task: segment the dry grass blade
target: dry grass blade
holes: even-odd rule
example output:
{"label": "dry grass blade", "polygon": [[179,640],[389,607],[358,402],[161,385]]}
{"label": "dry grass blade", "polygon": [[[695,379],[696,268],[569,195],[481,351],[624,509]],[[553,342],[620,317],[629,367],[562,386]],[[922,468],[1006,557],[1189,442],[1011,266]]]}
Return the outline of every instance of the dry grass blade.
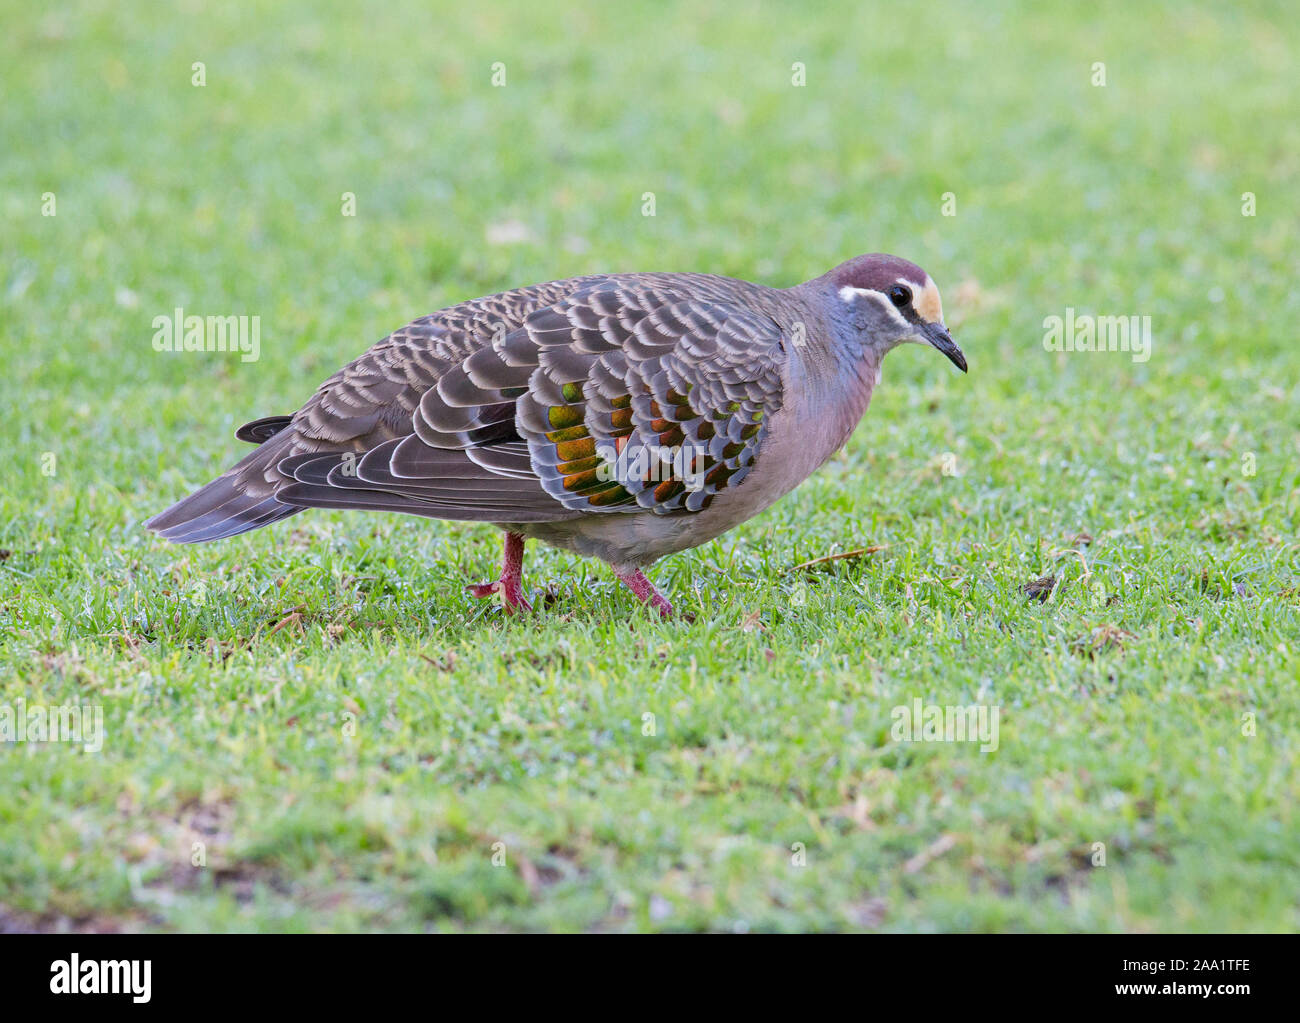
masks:
{"label": "dry grass blade", "polygon": [[789,571],[797,571],[820,565],[847,559],[853,559],[885,550],[889,545],[876,545],[825,556],[796,565]]}

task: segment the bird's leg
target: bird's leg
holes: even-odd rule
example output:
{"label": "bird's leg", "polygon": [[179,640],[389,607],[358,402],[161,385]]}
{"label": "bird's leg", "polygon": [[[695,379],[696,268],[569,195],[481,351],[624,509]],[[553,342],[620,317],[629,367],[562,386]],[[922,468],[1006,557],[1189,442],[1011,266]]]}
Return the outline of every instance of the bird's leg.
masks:
{"label": "bird's leg", "polygon": [[531,606],[525,597],[521,581],[523,556],[525,537],[520,533],[506,532],[500,579],[490,583],[474,584],[466,587],[467,592],[477,598],[484,598],[498,592],[502,594],[504,607],[508,613],[531,610]]}
{"label": "bird's leg", "polygon": [[615,571],[618,577],[634,594],[641,601],[655,608],[662,618],[668,618],[674,613],[671,603],[663,596],[649,579],[639,570]]}

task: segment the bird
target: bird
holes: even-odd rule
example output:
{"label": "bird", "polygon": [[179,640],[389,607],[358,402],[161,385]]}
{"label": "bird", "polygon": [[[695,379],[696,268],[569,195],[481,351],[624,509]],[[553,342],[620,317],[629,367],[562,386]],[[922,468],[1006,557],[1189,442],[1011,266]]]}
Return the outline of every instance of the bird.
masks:
{"label": "bird", "polygon": [[528,538],[605,562],[641,602],[668,618],[673,606],[644,573],[659,558],[701,545],[762,512],[809,477],[846,443],[867,409],[887,352],[904,343],[928,344],[966,373],[967,361],[945,325],[939,289],[924,269],[900,257],[879,253],[857,256],[804,283],[782,289],[705,273],[648,272],[587,275],[525,287],[452,305],[399,328],[324,381],[298,412],[249,421],[235,435],[257,448],[217,478],[149,520],[145,526],[171,542],[196,543],[229,538],[315,508],[391,511],[429,518],[491,523],[505,533],[499,578],[465,588],[475,598],[499,594],[507,612],[531,611],[522,580],[523,551]]}

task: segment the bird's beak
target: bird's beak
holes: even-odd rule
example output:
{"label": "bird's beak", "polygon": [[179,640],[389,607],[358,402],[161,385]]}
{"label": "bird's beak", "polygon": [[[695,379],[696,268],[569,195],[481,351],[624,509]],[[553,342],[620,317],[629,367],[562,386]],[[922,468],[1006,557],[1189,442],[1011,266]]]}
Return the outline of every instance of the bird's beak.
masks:
{"label": "bird's beak", "polygon": [[964,355],[953,339],[945,326],[938,322],[930,322],[925,324],[922,331],[925,338],[933,347],[943,354],[958,368],[965,374],[967,371],[967,364]]}

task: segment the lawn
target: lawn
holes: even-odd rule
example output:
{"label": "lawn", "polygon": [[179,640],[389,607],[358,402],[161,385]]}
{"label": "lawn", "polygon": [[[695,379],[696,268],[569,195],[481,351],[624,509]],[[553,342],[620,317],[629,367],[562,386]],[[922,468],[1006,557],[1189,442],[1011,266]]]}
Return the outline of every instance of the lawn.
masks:
{"label": "lawn", "polygon": [[[1296,283],[1300,198],[1299,26],[1287,4],[915,5],[508,5],[185,5],[177,12],[102,3],[4,4],[0,51],[0,408],[0,708],[100,707],[103,744],[0,741],[0,930],[1269,930],[1300,929],[1300,290]],[[685,615],[660,623],[599,564],[529,544],[524,583],[544,609],[516,620],[462,589],[493,574],[501,544],[494,528],[374,514],[317,511],[213,546],[169,546],[141,523],[242,456],[239,423],[296,409],[334,369],[407,320],[460,300],[538,281],[607,270],[703,270],[786,287],[870,250],[912,258],[936,279],[970,375],[917,346],[892,353],[870,411],[844,451],[791,496],[731,534],[649,570]],[[154,351],[154,317],[185,314],[259,316],[260,356]],[[1069,315],[1150,317],[1150,352],[1048,351],[1045,320]],[[906,741],[894,723],[915,702],[997,709],[999,743]]]}

